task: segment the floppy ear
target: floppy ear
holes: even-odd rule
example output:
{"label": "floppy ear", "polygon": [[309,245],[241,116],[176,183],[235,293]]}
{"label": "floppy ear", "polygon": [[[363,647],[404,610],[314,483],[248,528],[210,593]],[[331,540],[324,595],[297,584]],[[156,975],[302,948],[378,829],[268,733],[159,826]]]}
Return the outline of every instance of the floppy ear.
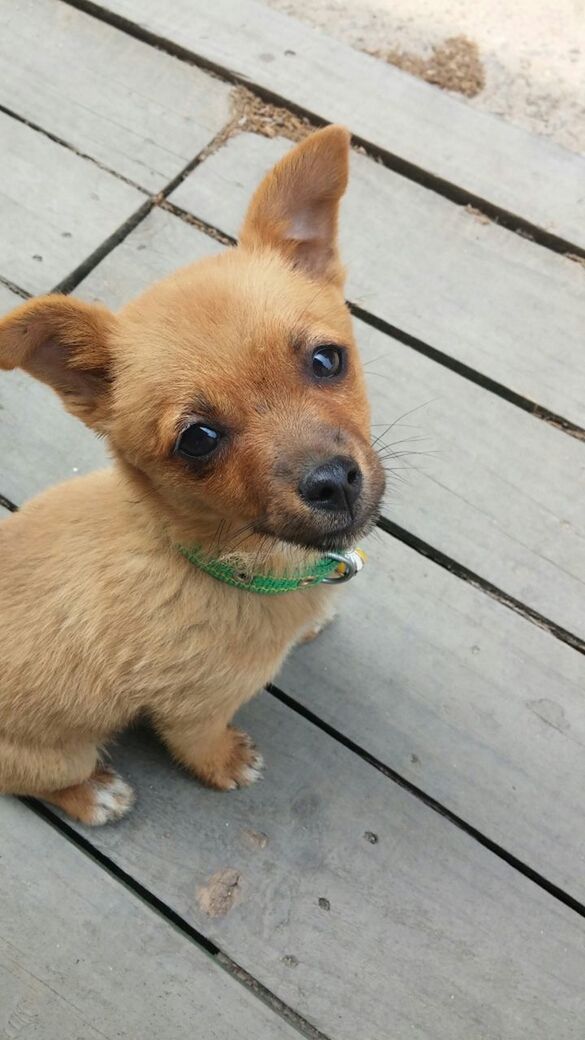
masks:
{"label": "floppy ear", "polygon": [[330,126],[313,134],[290,151],[267,175],[252,198],[240,236],[240,244],[246,248],[268,247],[276,250],[312,278],[343,284],[344,272],[338,254],[337,233],[339,202],[347,187],[350,133],[341,126]]}
{"label": "floppy ear", "polygon": [[109,344],[116,322],[114,315],[105,308],[60,295],[52,295],[38,298],[22,305],[0,320],[0,369],[20,368],[51,387],[60,395],[66,408],[89,425],[101,431],[108,414],[111,383],[111,358]]}

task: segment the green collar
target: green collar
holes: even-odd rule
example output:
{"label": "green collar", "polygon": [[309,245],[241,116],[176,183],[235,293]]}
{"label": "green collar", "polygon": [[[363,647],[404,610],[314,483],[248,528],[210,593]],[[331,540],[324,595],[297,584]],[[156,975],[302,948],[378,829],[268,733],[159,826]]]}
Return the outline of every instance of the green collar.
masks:
{"label": "green collar", "polygon": [[331,552],[324,555],[309,570],[286,577],[274,577],[247,573],[242,566],[229,564],[220,560],[207,557],[199,546],[190,547],[178,546],[178,550],[187,560],[212,577],[233,587],[247,591],[267,595],[273,595],[313,586],[322,583],[342,583],[350,579],[362,568],[365,556],[359,549],[343,553]]}

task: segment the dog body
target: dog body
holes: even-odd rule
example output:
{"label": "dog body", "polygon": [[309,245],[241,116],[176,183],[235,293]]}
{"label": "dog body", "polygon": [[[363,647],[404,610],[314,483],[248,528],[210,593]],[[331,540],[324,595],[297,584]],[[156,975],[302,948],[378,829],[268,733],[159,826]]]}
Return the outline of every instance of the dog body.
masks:
{"label": "dog body", "polygon": [[347,179],[348,134],[335,126],[314,135],[291,152],[262,183],[251,204],[238,248],[181,270],[114,315],[103,308],[56,296],[30,302],[0,321],[0,368],[21,367],[53,387],[70,410],[110,441],[115,467],[53,488],[0,525],[0,792],[38,795],[87,823],[101,823],[125,813],[133,793],[117,776],[99,765],[99,748],[137,716],[147,714],[176,758],[208,785],[228,789],[256,780],[262,761],[248,737],[229,725],[235,711],[274,676],[291,646],[327,621],[337,592],[323,584],[275,595],[262,595],[222,583],[185,558],[180,549],[196,546],[199,552],[274,577],[307,572],[327,549],[348,547],[374,522],[383,488],[383,472],[369,440],[369,413],[348,313],[343,300],[343,276],[336,245],[337,207]]}
{"label": "dog body", "polygon": [[[12,607],[3,617],[1,646],[3,670],[0,692],[0,786],[22,794],[64,788],[83,781],[95,764],[96,749],[138,715],[146,711],[180,761],[201,741],[210,747],[217,726],[222,736],[234,712],[274,676],[289,648],[326,613],[335,590],[322,585],[275,597],[237,591],[202,572],[176,553],[126,477],[111,469],[50,489],[0,526],[0,599]],[[256,757],[251,747],[248,754],[218,765],[198,763],[198,773],[212,785],[231,788],[252,775]]]}

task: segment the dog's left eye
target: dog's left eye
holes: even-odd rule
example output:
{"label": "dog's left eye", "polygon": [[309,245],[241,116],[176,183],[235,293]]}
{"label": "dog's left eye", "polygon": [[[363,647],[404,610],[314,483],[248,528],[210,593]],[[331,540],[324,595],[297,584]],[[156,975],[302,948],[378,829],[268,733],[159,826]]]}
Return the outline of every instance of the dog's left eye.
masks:
{"label": "dog's left eye", "polygon": [[343,352],[339,347],[332,345],[324,345],[313,351],[312,358],[312,367],[313,375],[319,379],[330,378],[340,375],[343,369]]}
{"label": "dog's left eye", "polygon": [[198,459],[210,455],[218,446],[222,436],[220,432],[204,424],[194,423],[186,428],[178,438],[175,448],[175,453],[186,459]]}

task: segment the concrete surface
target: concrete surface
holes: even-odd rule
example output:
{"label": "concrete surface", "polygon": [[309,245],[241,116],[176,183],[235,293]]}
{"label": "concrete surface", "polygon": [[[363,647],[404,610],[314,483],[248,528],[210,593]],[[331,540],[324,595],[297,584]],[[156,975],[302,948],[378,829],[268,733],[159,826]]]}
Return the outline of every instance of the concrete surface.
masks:
{"label": "concrete surface", "polygon": [[548,136],[564,147],[585,153],[585,0],[519,0],[514,4],[501,0],[477,0],[472,4],[467,0],[265,0],[270,6],[305,20],[356,47],[372,51],[400,51],[412,60],[433,58],[433,47],[441,47],[449,38],[462,36],[476,45],[486,84],[469,103],[499,115],[534,132]]}

